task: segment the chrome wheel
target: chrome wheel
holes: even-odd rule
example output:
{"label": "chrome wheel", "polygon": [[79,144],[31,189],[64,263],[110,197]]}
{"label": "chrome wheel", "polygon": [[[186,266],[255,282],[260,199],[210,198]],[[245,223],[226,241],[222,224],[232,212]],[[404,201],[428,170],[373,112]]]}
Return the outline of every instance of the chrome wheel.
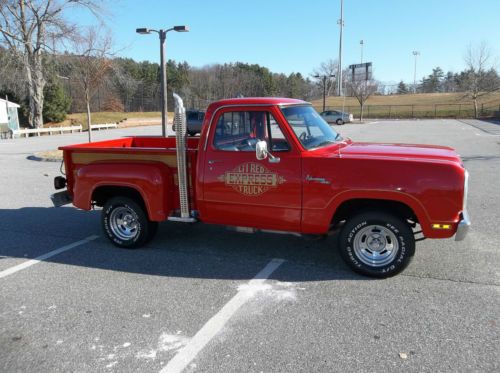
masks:
{"label": "chrome wheel", "polygon": [[125,240],[130,240],[134,238],[138,235],[139,231],[139,224],[136,213],[129,208],[124,206],[120,206],[112,210],[109,217],[109,225],[112,232],[115,235],[120,239]]}
{"label": "chrome wheel", "polygon": [[390,230],[380,225],[370,225],[357,232],[354,238],[353,247],[355,254],[362,263],[372,267],[382,267],[392,262],[398,253],[399,247],[398,241],[394,233]]}

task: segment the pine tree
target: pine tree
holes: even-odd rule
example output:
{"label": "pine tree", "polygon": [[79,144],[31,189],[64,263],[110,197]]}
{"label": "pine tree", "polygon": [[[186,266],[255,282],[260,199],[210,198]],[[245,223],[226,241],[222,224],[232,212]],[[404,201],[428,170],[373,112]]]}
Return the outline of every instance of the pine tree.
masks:
{"label": "pine tree", "polygon": [[400,94],[405,94],[409,93],[409,91],[405,83],[401,80],[398,85],[397,89],[397,93]]}
{"label": "pine tree", "polygon": [[63,88],[56,80],[50,82],[45,86],[44,91],[44,98],[43,117],[45,122],[60,122],[64,120],[70,108],[71,103],[71,99],[67,96]]}

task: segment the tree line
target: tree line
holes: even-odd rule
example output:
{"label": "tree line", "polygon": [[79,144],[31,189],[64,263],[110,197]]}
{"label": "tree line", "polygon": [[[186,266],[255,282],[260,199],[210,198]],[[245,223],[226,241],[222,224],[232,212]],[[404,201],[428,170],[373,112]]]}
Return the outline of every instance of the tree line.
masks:
{"label": "tree line", "polygon": [[[160,65],[146,61],[138,62],[128,58],[117,57],[113,50],[113,44],[104,25],[86,28],[70,22],[66,14],[77,8],[86,9],[98,19],[101,12],[101,0],[0,0],[0,95],[9,97],[23,106],[24,122],[33,127],[40,127],[46,121],[60,122],[69,111],[78,112],[86,111],[89,124],[91,111],[160,111]],[[241,62],[208,65],[201,67],[190,66],[187,62],[169,60],[166,65],[168,81],[167,91],[169,96],[175,91],[183,96],[188,106],[203,109],[211,102],[222,98],[244,96],[282,96],[307,100],[321,97],[324,91],[327,95],[337,95],[338,62],[333,60],[326,61],[313,71],[310,77],[297,73],[286,74],[273,72],[263,66]],[[491,60],[491,54],[485,45],[469,48],[464,60],[467,69],[459,73],[445,72],[437,67],[414,89],[410,89],[401,81],[398,87],[398,93],[421,92],[461,92],[476,104],[478,100],[500,89],[500,80],[496,69]],[[353,78],[348,71],[343,71],[342,90],[344,94],[356,97],[362,109],[367,99],[378,92],[379,84],[372,76],[369,80]],[[170,99],[168,111],[173,109]]]}
{"label": "tree line", "polygon": [[457,73],[449,71],[445,74],[443,70],[439,67],[434,68],[430,74],[422,79],[419,85],[410,90],[402,80],[398,85],[397,94],[420,93],[457,92],[462,94],[462,98],[472,101],[474,105],[474,116],[478,118],[478,103],[480,99],[485,99],[493,93],[500,91],[500,76],[490,48],[484,42],[478,45],[469,45],[464,55],[465,70]]}

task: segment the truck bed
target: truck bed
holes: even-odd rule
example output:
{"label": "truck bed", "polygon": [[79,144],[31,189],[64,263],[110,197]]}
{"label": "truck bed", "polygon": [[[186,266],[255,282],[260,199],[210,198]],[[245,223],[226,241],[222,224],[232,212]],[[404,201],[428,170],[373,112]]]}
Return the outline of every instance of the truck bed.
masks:
{"label": "truck bed", "polygon": [[[63,157],[65,165],[68,192],[73,196],[73,188],[76,174],[81,167],[94,163],[127,163],[160,162],[172,169],[174,185],[178,185],[177,170],[176,140],[175,137],[127,137],[118,139],[72,145],[58,148],[63,151]],[[188,149],[187,154],[188,178],[188,183],[190,199],[194,205],[194,184],[196,168],[196,162],[198,151],[199,137],[192,137],[187,140]],[[178,191],[175,187],[174,196],[174,200],[178,202]]]}
{"label": "truck bed", "polygon": [[[171,150],[175,151],[176,143],[175,137],[145,137],[127,137],[118,139],[101,141],[89,143],[85,143],[60,147],[59,149],[64,151],[67,150],[76,150],[74,149],[82,150],[87,149],[98,150],[96,149],[107,151],[111,149],[125,149],[137,151],[140,150],[156,150],[158,151]],[[187,139],[188,151],[196,150],[198,149],[199,137],[191,137]]]}

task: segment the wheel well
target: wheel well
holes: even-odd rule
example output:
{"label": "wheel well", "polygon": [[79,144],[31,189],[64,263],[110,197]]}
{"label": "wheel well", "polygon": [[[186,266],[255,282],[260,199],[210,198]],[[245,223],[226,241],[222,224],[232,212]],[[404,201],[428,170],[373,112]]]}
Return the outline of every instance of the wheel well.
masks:
{"label": "wheel well", "polygon": [[396,215],[404,220],[410,220],[414,222],[418,222],[416,215],[410,207],[403,203],[397,201],[387,200],[365,199],[354,199],[343,202],[337,209],[332,219],[332,224],[335,225],[349,218],[354,215],[366,210],[385,211]]}
{"label": "wheel well", "polygon": [[92,200],[95,205],[102,207],[111,198],[119,196],[129,198],[133,200],[143,207],[144,211],[147,211],[144,201],[141,194],[135,189],[130,187],[112,186],[100,186],[95,189],[92,194]]}

